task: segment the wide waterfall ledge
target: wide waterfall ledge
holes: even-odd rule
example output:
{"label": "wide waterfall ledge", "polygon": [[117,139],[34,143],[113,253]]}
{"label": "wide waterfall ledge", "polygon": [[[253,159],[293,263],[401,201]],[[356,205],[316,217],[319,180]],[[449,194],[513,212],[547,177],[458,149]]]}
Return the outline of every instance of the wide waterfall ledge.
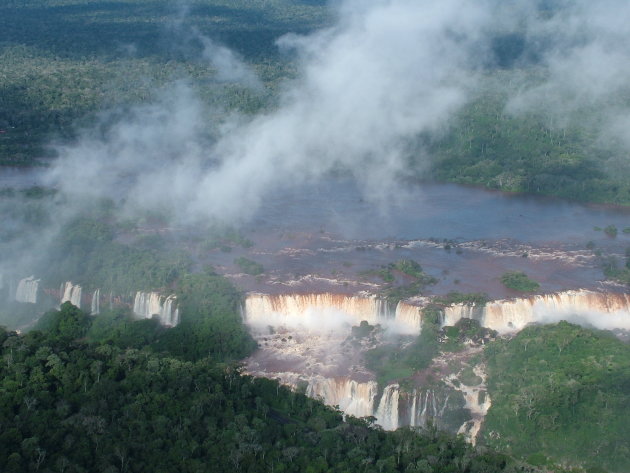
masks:
{"label": "wide waterfall ledge", "polygon": [[620,293],[600,292],[581,289],[521,298],[491,301],[483,305],[456,304],[444,308],[442,326],[452,326],[463,318],[478,320],[481,326],[495,330],[502,334],[519,331],[530,323],[549,324],[564,320],[584,326],[589,326],[601,329],[619,329],[630,330],[630,294]]}
{"label": "wide waterfall ledge", "polygon": [[[346,326],[358,325],[364,320],[373,325],[379,324],[394,333],[414,335],[421,331],[423,320],[422,307],[403,301],[393,305],[386,300],[373,295],[347,295],[327,293],[315,294],[285,294],[271,295],[251,292],[246,298],[243,310],[244,321],[252,328],[281,327],[319,332],[333,330]],[[463,318],[478,320],[481,326],[495,330],[502,334],[519,331],[531,323],[553,323],[564,320],[601,329],[619,329],[630,330],[630,294],[592,291],[580,289],[548,294],[519,298],[491,301],[483,305],[465,304],[455,304],[443,308],[442,326],[454,325]]]}
{"label": "wide waterfall ledge", "polygon": [[422,324],[422,311],[420,307],[403,302],[393,305],[378,296],[364,295],[351,296],[331,293],[311,294],[290,294],[272,295],[257,293],[251,293],[246,297],[242,313],[245,323],[253,329],[265,329],[270,326],[304,330],[310,332],[327,332],[359,325],[363,320],[372,325],[379,324],[392,333],[413,335],[420,332]]}
{"label": "wide waterfall ledge", "polygon": [[[332,293],[274,295],[251,293],[246,297],[242,310],[244,320],[261,348],[245,361],[248,374],[272,378],[340,409],[347,414],[359,417],[373,416],[384,429],[391,430],[404,426],[422,426],[429,422],[465,436],[471,443],[475,442],[491,402],[486,385],[485,364],[467,365],[484,350],[484,343],[470,341],[462,352],[440,352],[424,371],[415,373],[402,384],[395,378],[379,387],[376,374],[368,370],[363,354],[393,339],[386,334],[419,335],[423,322],[423,305],[403,302],[394,305],[377,296],[361,294],[352,296]],[[458,304],[442,307],[442,326],[454,325],[463,318],[475,319],[483,326],[504,334],[517,332],[531,323],[552,323],[563,320],[603,329],[630,329],[630,298],[629,294],[574,290],[557,293],[494,301],[482,305]],[[349,327],[360,325],[361,321],[381,326],[386,330],[373,332],[375,336],[355,338]],[[439,383],[426,383],[426,373],[446,372]],[[463,382],[466,370],[473,369],[476,381],[469,385]],[[406,344],[411,337],[401,337],[400,344]]]}

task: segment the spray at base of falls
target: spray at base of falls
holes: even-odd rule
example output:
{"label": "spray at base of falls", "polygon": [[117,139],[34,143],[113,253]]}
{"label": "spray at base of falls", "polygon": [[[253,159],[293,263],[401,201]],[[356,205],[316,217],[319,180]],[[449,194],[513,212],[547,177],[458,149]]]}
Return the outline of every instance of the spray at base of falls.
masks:
{"label": "spray at base of falls", "polygon": [[346,377],[328,378],[316,375],[308,377],[295,373],[281,373],[278,377],[281,383],[294,389],[298,390],[306,384],[305,394],[309,397],[320,400],[331,407],[339,407],[345,414],[360,417],[373,416],[375,409],[375,402],[378,392],[378,387],[375,381],[360,382]]}
{"label": "spray at base of falls", "polygon": [[[420,307],[402,302],[390,307],[385,300],[363,295],[353,296],[325,293],[277,295],[251,294],[247,296],[243,309],[243,317],[262,349],[247,360],[249,374],[277,379],[282,383],[333,406],[338,406],[344,413],[358,417],[373,416],[386,431],[409,425],[422,426],[429,420],[443,426],[439,418],[453,403],[453,396],[442,388],[415,388],[410,392],[394,382],[379,389],[374,375],[363,367],[363,353],[383,342],[394,334],[409,342],[405,335],[418,335],[423,317]],[[351,327],[359,325],[364,320],[373,325],[380,324],[386,330],[373,332],[370,337],[353,338]],[[456,431],[460,425],[450,429]]]}
{"label": "spray at base of falls", "polygon": [[[378,424],[388,430],[406,426],[421,427],[430,422],[444,429],[462,434],[474,444],[491,403],[486,387],[485,366],[473,365],[470,361],[483,350],[483,341],[467,340],[465,349],[456,353],[444,352],[436,357],[429,368],[410,377],[404,387],[394,382],[378,388],[375,374],[365,369],[363,354],[383,342],[385,338],[368,343],[369,336],[354,339],[350,328],[364,320],[371,324],[380,324],[387,329],[381,333],[386,338],[390,327],[404,327],[403,334],[418,335],[422,322],[422,308],[404,302],[391,309],[384,300],[371,296],[351,296],[326,293],[277,295],[249,294],[243,308],[243,317],[262,348],[247,361],[248,373],[273,378],[297,389],[305,388],[305,393],[354,416],[374,416]],[[483,306],[455,305],[444,309],[443,325],[453,325],[462,318],[476,319],[482,326],[504,333],[516,331],[531,323],[549,323],[564,319],[587,322],[602,328],[630,326],[630,299],[628,295],[579,290],[491,302]],[[470,369],[477,385],[467,385],[462,381],[471,382]],[[427,385],[429,377],[435,378]],[[575,314],[581,319],[569,317]]]}
{"label": "spray at base of falls", "polygon": [[60,303],[69,302],[80,309],[81,306],[82,287],[79,285],[73,285],[71,281],[67,281],[61,288],[60,292],[62,295]]}
{"label": "spray at base of falls", "polygon": [[330,406],[337,407],[346,414],[356,417],[363,417],[374,416],[377,424],[386,430],[393,430],[403,426],[423,427],[429,420],[438,423],[447,408],[450,395],[441,393],[433,389],[414,389],[412,393],[403,392],[398,384],[387,385],[379,396],[377,381],[360,382],[346,377],[328,378],[321,376],[304,377],[296,373],[283,373],[278,376],[280,382],[297,390],[306,383],[305,394],[311,398],[318,399]]}
{"label": "spray at base of falls", "polygon": [[550,323],[567,320],[577,323],[587,323],[601,329],[610,329],[615,328],[630,329],[630,295],[619,293],[608,293],[583,290],[577,290],[543,295],[537,295],[524,298],[491,301],[484,306],[457,304],[444,308],[444,314],[443,325],[453,325],[463,318],[476,319],[482,326],[495,330],[500,333],[507,333],[520,330],[530,323]]}
{"label": "spray at base of falls", "polygon": [[422,313],[419,307],[401,301],[393,309],[386,300],[373,296],[351,296],[327,293],[320,294],[297,294],[279,295],[251,294],[246,297],[243,315],[247,324],[254,326],[276,326],[303,327],[307,329],[318,330],[333,328],[345,325],[357,325],[364,320],[373,325],[382,324],[396,333],[413,334],[419,333],[422,323]]}
{"label": "spray at base of falls", "polygon": [[38,289],[40,280],[33,277],[35,276],[30,276],[19,281],[15,295],[15,301],[25,303],[37,303]]}
{"label": "spray at base of falls", "polygon": [[134,314],[143,318],[150,318],[157,316],[161,325],[173,327],[179,323],[179,310],[176,304],[176,295],[170,295],[165,297],[156,292],[137,292],[135,296],[133,310]]}

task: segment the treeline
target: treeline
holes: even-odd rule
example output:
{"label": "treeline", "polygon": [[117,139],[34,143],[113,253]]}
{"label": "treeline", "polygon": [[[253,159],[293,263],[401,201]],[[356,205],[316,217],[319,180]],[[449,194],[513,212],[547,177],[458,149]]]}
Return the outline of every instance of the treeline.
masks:
{"label": "treeline", "polygon": [[492,403],[482,430],[484,443],[507,452],[528,457],[529,461],[544,465],[550,456],[557,461],[587,465],[590,472],[610,471],[625,472],[630,468],[630,412],[627,408],[630,398],[630,346],[618,340],[610,333],[585,329],[565,322],[553,325],[527,327],[512,339],[499,340],[488,346],[484,352],[489,374],[488,388]]}
{"label": "treeline", "polygon": [[[628,152],[610,142],[602,143],[595,124],[600,110],[582,110],[573,114],[563,125],[553,125],[553,111],[539,110],[535,112],[511,113],[506,109],[510,95],[518,92],[519,72],[496,71],[485,78],[486,84],[482,92],[457,115],[446,135],[428,142],[428,147],[436,159],[429,174],[435,180],[474,185],[506,191],[542,194],[583,201],[630,205],[630,168],[626,165]],[[529,78],[529,85],[535,85],[537,79]],[[515,86],[505,85],[513,81]],[[421,170],[423,163],[417,163]]]}
{"label": "treeline", "polygon": [[[371,424],[371,420],[343,419],[340,412],[281,386],[274,381],[243,376],[237,365],[219,363],[219,359],[229,360],[229,356],[196,356],[188,359],[169,352],[134,344],[126,347],[106,337],[95,336],[94,325],[100,319],[89,317],[67,302],[60,310],[47,314],[44,331],[35,330],[23,335],[0,330],[1,357],[0,377],[0,467],[2,471],[82,472],[93,471],[116,472],[259,472],[403,472],[533,472],[538,470],[486,449],[475,449],[458,437],[453,437],[430,427],[419,432],[404,428],[390,434]],[[146,327],[148,321],[135,322]]]}
{"label": "treeline", "polygon": [[191,265],[190,256],[183,251],[169,250],[160,245],[160,241],[147,241],[152,245],[131,245],[117,241],[116,238],[122,231],[116,224],[94,218],[79,217],[66,224],[58,233],[51,243],[43,262],[40,274],[44,275],[49,284],[57,284],[61,281],[70,280],[92,289],[100,288],[104,291],[112,291],[116,294],[124,294],[138,290],[155,290],[161,288],[171,287],[180,276],[187,273]]}

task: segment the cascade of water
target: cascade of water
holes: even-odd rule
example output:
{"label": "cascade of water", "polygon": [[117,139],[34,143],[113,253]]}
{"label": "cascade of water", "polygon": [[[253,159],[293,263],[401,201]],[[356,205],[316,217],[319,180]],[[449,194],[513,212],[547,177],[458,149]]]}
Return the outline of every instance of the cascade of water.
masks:
{"label": "cascade of water", "polygon": [[417,421],[417,398],[418,398],[416,389],[414,389],[412,395],[412,402],[410,414],[410,419],[409,424],[412,428],[418,426]]}
{"label": "cascade of water", "polygon": [[251,294],[247,296],[242,312],[245,320],[249,325],[262,327],[273,326],[303,326],[318,330],[328,329],[343,324],[356,325],[364,320],[371,324],[379,324],[390,327],[394,331],[401,333],[418,333],[421,325],[421,311],[416,307],[402,302],[397,305],[396,310],[392,311],[387,301],[376,297],[369,297],[349,296],[337,294],[325,293],[321,294],[297,294],[279,295]]}
{"label": "cascade of water", "polygon": [[406,398],[407,404],[412,403],[409,411],[409,426],[425,426],[428,420],[434,420],[438,421],[443,417],[448,405],[450,394],[442,394],[432,389],[419,388],[414,390],[409,396],[412,399]]}
{"label": "cascade of water", "polygon": [[380,425],[386,430],[397,430],[399,423],[399,384],[393,384],[385,387],[375,416],[379,425]]}
{"label": "cascade of water", "polygon": [[347,414],[357,417],[371,416],[374,412],[374,403],[377,392],[377,384],[374,380],[363,383],[344,377],[342,378],[326,378],[317,376],[310,379],[307,388],[306,394],[311,397],[322,400],[325,404],[332,406],[339,406],[340,409]]}
{"label": "cascade of water", "polygon": [[469,318],[477,320],[484,326],[502,333],[520,330],[528,324],[536,322],[545,323],[556,322],[563,319],[567,319],[577,322],[586,322],[598,328],[623,328],[630,329],[630,294],[608,293],[583,290],[578,290],[507,300],[498,300],[487,303],[485,307],[471,306],[463,304],[458,304],[445,308],[443,325],[453,325],[462,318]]}
{"label": "cascade of water", "polygon": [[175,304],[176,299],[176,295],[171,295],[165,298],[156,292],[137,292],[134,299],[133,312],[137,315],[144,318],[151,318],[156,315],[159,318],[160,324],[167,326],[176,326],[179,322],[179,311]]}
{"label": "cascade of water", "polygon": [[455,304],[444,308],[443,314],[442,325],[445,326],[453,326],[460,320],[463,318],[472,319],[476,320],[480,322],[483,320],[484,306],[478,306],[474,304],[470,305],[466,304]]}
{"label": "cascade of water", "polygon": [[162,324],[168,326],[176,326],[179,322],[179,312],[176,306],[176,295],[169,295],[165,300],[161,308],[160,313],[160,319]]}
{"label": "cascade of water", "polygon": [[75,306],[80,308],[81,304],[82,288],[80,285],[73,285],[71,281],[67,281],[64,286],[61,299],[61,304],[68,301]]}
{"label": "cascade of water", "polygon": [[100,312],[100,289],[96,289],[93,294],[92,296],[91,305],[91,315],[98,315]]}
{"label": "cascade of water", "polygon": [[422,312],[420,307],[400,301],[396,306],[395,315],[395,322],[402,327],[407,328],[412,333],[419,333],[422,325]]}
{"label": "cascade of water", "polygon": [[15,295],[15,301],[19,302],[28,303],[37,303],[37,296],[39,281],[41,280],[33,278],[35,276],[30,276],[19,281],[17,289]]}

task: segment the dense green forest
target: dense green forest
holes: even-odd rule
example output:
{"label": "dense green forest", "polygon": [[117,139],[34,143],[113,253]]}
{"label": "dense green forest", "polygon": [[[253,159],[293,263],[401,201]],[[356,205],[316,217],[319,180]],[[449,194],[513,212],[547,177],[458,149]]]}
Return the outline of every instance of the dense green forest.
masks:
{"label": "dense green forest", "polygon": [[[499,70],[486,74],[484,86],[475,99],[461,111],[444,137],[432,140],[428,146],[437,158],[429,174],[436,180],[475,185],[511,192],[536,193],[583,201],[630,204],[630,169],[628,165],[628,151],[610,141],[603,143],[595,130],[600,111],[596,109],[578,110],[560,124],[553,124],[553,113],[542,106],[540,112],[510,113],[507,109],[509,97],[527,84],[534,85],[541,81],[541,71]],[[620,97],[620,101],[624,103],[628,98]]]}
{"label": "dense green forest", "polygon": [[[440,309],[451,303],[486,303],[487,295],[450,293],[427,306],[421,336],[390,341],[366,353],[366,362],[382,386],[390,381],[410,384],[414,373],[429,369],[437,354],[462,352],[472,340],[487,343],[482,357],[488,368],[491,404],[477,448],[432,427],[383,432],[371,418],[356,420],[271,380],[244,376],[239,362],[257,348],[239,316],[242,294],[224,278],[191,257],[195,249],[229,251],[254,244],[234,230],[195,228],[196,235],[182,242],[163,230],[168,220],[157,214],[132,222],[117,218],[111,201],[100,202],[83,215],[58,223],[55,213],[67,203],[51,189],[1,190],[0,252],[18,247],[30,249],[38,238],[47,254],[31,254],[22,264],[50,290],[66,280],[126,297],[128,301],[93,318],[69,303],[42,315],[45,307],[57,306],[59,298],[44,293],[38,305],[7,303],[0,308],[0,323],[23,328],[38,318],[36,327],[22,335],[0,327],[0,471],[77,472],[259,472],[552,472],[625,472],[630,454],[630,347],[608,334],[568,324],[528,327],[513,338],[501,338],[467,319],[452,327],[440,327]],[[51,144],[72,142],[83,129],[103,122],[102,111],[124,109],[156,100],[165,86],[184,79],[207,107],[209,129],[234,112],[250,115],[275,109],[283,83],[297,77],[299,66],[276,46],[276,39],[289,32],[307,33],[332,23],[334,14],[324,0],[193,0],[185,4],[168,0],[3,0],[0,5],[0,166],[35,166],[56,155]],[[517,90],[543,82],[545,71],[506,61],[494,63],[482,71],[481,86],[443,130],[413,141],[405,177],[469,184],[505,191],[535,193],[585,201],[630,205],[630,170],[627,150],[615,142],[603,142],[597,132],[600,116],[596,107],[580,109],[559,124],[543,111],[516,113],[509,110],[509,99]],[[393,304],[437,282],[416,261],[402,260],[361,275],[384,283],[383,295]],[[174,328],[164,328],[155,320],[133,320],[129,304],[134,290],[154,290],[176,294],[182,321]],[[223,79],[203,56],[203,37],[231,47],[261,81],[254,87]],[[624,260],[604,256],[593,247],[606,276],[630,285],[630,248]],[[505,273],[502,283],[515,290],[534,291],[539,285],[522,273]],[[259,262],[239,256],[232,261],[244,272],[258,277],[266,271]],[[374,336],[378,328],[365,323],[353,329],[355,340]],[[603,229],[610,238],[617,238],[617,227]],[[628,97],[618,97],[619,105],[628,105]]]}
{"label": "dense green forest", "polygon": [[[181,3],[164,0],[84,1],[58,0],[8,1],[0,6],[0,165],[31,165],[39,158],[54,155],[46,146],[49,142],[72,139],[79,128],[93,124],[97,112],[114,106],[145,102],[154,98],[162,86],[178,79],[192,80],[205,103],[219,108],[251,113],[270,103],[280,80],[293,76],[293,65],[278,53],[275,40],[287,32],[307,32],[330,21],[323,2],[294,2],[287,0],[234,1],[214,0],[187,2],[189,10]],[[263,87],[256,90],[216,79],[216,70],[202,58],[203,45],[195,31],[230,47],[243,57],[263,83]]]}
{"label": "dense green forest", "polygon": [[[120,472],[204,472],[208,471],[243,472],[351,472],[530,472],[539,471],[502,454],[471,447],[461,438],[442,433],[433,428],[384,432],[369,420],[344,419],[340,412],[266,379],[256,379],[240,374],[238,366],[229,362],[235,355],[229,348],[210,351],[189,338],[189,331],[163,330],[157,339],[169,333],[182,340],[173,346],[189,345],[191,352],[171,351],[166,344],[148,342],[138,335],[149,333],[152,322],[88,316],[67,302],[57,311],[49,312],[40,323],[40,329],[21,335],[1,329],[2,361],[0,365],[0,468],[4,471],[80,472],[95,471]],[[242,341],[227,335],[236,346]],[[103,324],[111,324],[110,330],[103,330]]]}
{"label": "dense green forest", "polygon": [[616,339],[609,333],[585,329],[565,322],[554,325],[527,327],[512,339],[500,340],[487,347],[485,353],[490,377],[488,386],[492,404],[483,427],[484,442],[513,454],[528,456],[531,461],[545,462],[545,456],[569,463],[577,461],[592,466],[592,471],[606,470],[623,472],[628,470],[630,427],[630,412],[627,408],[630,397],[630,346]]}
{"label": "dense green forest", "polygon": [[161,245],[159,239],[142,240],[133,245],[116,241],[115,236],[121,233],[120,225],[95,218],[79,217],[64,225],[54,238],[40,270],[37,274],[44,274],[51,285],[66,280],[81,281],[86,288],[100,288],[120,294],[135,290],[147,290],[168,287],[172,285],[176,279],[189,270],[191,263],[190,256],[182,251],[170,250]]}
{"label": "dense green forest", "polygon": [[[197,0],[181,4],[164,0],[126,0],[117,2],[61,0],[31,1],[5,1],[0,7],[0,165],[31,165],[56,153],[47,144],[72,140],[80,129],[94,123],[100,110],[153,100],[163,86],[181,78],[191,82],[200,98],[215,113],[207,122],[221,122],[221,114],[237,111],[248,114],[274,108],[281,83],[296,76],[297,69],[291,57],[281,53],[274,42],[285,33],[306,33],[330,24],[334,15],[324,1],[259,0],[255,1]],[[610,140],[603,141],[597,132],[600,112],[595,106],[579,109],[562,121],[553,119],[553,114],[542,106],[538,112],[514,113],[509,110],[509,98],[519,91],[542,82],[546,72],[532,64],[516,66],[513,59],[516,50],[509,37],[495,48],[497,57],[484,73],[480,88],[442,134],[417,139],[421,145],[409,163],[409,174],[417,178],[476,185],[512,192],[537,193],[585,201],[630,205],[630,173],[627,149]],[[203,59],[201,35],[233,49],[260,79],[261,86],[252,88],[233,82],[219,80],[212,65]],[[627,103],[627,97],[619,97],[616,104]],[[427,167],[427,150],[432,159]]]}

